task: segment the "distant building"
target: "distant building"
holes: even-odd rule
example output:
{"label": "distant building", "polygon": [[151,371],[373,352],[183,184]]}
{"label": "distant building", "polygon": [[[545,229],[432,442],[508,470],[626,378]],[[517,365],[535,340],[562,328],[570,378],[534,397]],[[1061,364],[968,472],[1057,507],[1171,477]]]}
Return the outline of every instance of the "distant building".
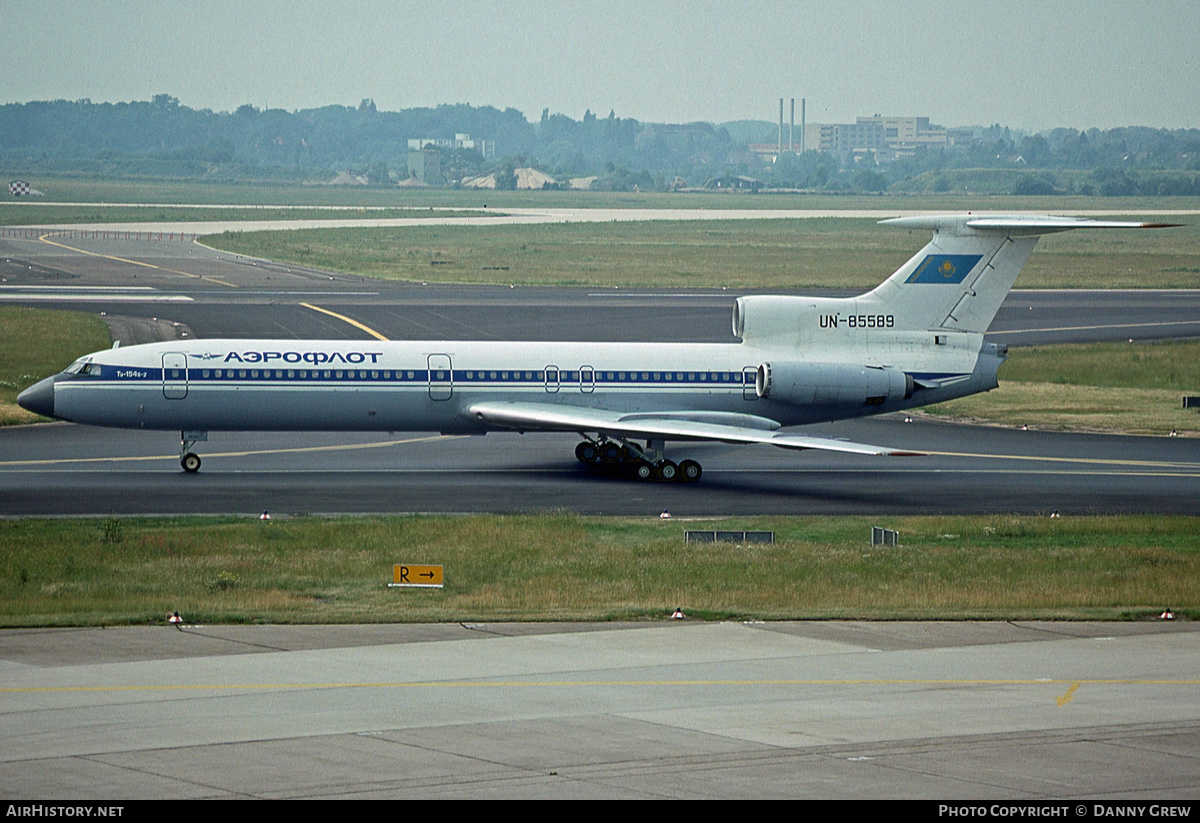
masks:
{"label": "distant building", "polygon": [[533,168],[519,168],[515,170],[518,189],[541,189],[547,186],[556,186],[557,182],[552,176]]}
{"label": "distant building", "polygon": [[974,127],[959,127],[946,130],[947,138],[947,142],[949,146],[969,146],[975,144],[977,139]]}
{"label": "distant building", "polygon": [[442,153],[435,149],[409,150],[407,163],[408,177],[430,185],[435,185],[444,182],[441,161]]}
{"label": "distant building", "polygon": [[[514,169],[517,189],[543,189],[548,183],[551,187],[558,184],[553,177],[533,168],[526,167]],[[496,189],[497,185],[495,172],[483,176],[464,178],[461,185],[465,188]]]}
{"label": "distant building", "polygon": [[368,186],[368,179],[362,175],[353,175],[349,170],[341,172],[331,181],[325,184],[332,186]]}
{"label": "distant building", "polygon": [[457,133],[454,139],[433,138],[409,139],[407,144],[410,151],[432,148],[448,151],[459,150],[475,150],[485,159],[495,156],[495,146],[494,141],[472,139],[468,133]]}
{"label": "distant building", "polygon": [[815,138],[817,150],[839,156],[844,162],[869,158],[875,162],[885,163],[912,156],[921,148],[945,148],[949,143],[947,129],[930,123],[928,117],[888,117],[874,115],[867,117],[858,117],[854,124],[808,124],[809,133]]}
{"label": "distant building", "polygon": [[762,181],[756,178],[742,175],[726,175],[709,179],[705,184],[706,189],[718,189],[730,191],[748,191],[757,192],[762,186]]}
{"label": "distant building", "polygon": [[[885,131],[885,142],[894,155],[893,159],[912,156],[921,148],[929,149],[944,148],[948,145],[947,130],[943,127],[930,124],[928,117],[880,117],[876,115],[873,120],[883,124]],[[861,123],[865,118],[857,118]]]}
{"label": "distant building", "polygon": [[779,150],[778,143],[747,143],[747,149],[757,156],[761,162],[773,164],[778,160],[779,154]]}

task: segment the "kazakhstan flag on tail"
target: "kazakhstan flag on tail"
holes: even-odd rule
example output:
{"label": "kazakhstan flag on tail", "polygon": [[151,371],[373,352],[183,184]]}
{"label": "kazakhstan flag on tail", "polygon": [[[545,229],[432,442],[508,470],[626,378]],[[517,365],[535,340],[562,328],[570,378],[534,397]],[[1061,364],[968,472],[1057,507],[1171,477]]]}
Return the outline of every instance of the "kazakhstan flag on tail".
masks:
{"label": "kazakhstan flag on tail", "polygon": [[905,281],[907,283],[932,284],[960,284],[980,260],[982,255],[928,255]]}

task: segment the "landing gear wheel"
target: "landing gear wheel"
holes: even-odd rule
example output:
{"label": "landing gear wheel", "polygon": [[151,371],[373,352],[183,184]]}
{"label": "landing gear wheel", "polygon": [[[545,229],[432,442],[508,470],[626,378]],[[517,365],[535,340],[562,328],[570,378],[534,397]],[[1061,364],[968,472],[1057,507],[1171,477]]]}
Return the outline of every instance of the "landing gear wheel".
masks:
{"label": "landing gear wheel", "polygon": [[702,475],[702,467],[698,462],[691,460],[684,460],[679,465],[679,470],[678,479],[684,482],[694,482],[699,480]]}
{"label": "landing gear wheel", "polygon": [[650,480],[654,475],[654,468],[649,462],[643,461],[638,461],[634,467],[634,473],[637,479],[642,480]]}
{"label": "landing gear wheel", "polygon": [[592,443],[586,441],[580,443],[576,446],[575,453],[577,460],[584,463],[592,463],[596,461],[598,456],[598,448]]}
{"label": "landing gear wheel", "polygon": [[194,473],[198,471],[201,465],[201,459],[198,455],[189,452],[182,456],[180,462],[181,466],[185,472]]}
{"label": "landing gear wheel", "polygon": [[666,481],[672,481],[676,479],[678,474],[678,465],[671,461],[667,460],[659,464],[656,468],[655,473],[657,478]]}
{"label": "landing gear wheel", "polygon": [[600,448],[600,456],[601,462],[608,463],[616,463],[621,462],[623,458],[622,453],[622,449],[617,444],[611,443],[605,443]]}

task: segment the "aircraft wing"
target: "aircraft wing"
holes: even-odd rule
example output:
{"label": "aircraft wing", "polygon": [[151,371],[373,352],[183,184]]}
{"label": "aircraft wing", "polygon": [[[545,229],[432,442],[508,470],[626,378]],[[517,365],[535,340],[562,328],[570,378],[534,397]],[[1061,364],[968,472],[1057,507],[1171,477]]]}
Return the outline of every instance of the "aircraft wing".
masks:
{"label": "aircraft wing", "polygon": [[[638,439],[712,441],[739,444],[764,444],[796,450],[811,449],[857,454],[893,456],[917,456],[922,453],[827,438],[781,433],[763,427],[771,421],[749,415],[721,414],[719,423],[693,419],[704,415],[690,412],[628,413],[578,406],[525,402],[485,401],[471,404],[463,410],[463,415],[473,420],[518,431],[554,431],[593,432],[604,435]],[[745,418],[746,425],[736,425],[738,418]]]}

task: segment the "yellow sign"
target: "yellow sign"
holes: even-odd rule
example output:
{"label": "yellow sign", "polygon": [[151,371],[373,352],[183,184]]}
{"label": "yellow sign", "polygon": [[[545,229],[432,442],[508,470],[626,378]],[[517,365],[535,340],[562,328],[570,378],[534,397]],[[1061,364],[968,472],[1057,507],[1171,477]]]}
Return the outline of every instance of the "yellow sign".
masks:
{"label": "yellow sign", "polygon": [[443,565],[433,565],[395,564],[393,568],[393,582],[388,587],[443,587]]}

